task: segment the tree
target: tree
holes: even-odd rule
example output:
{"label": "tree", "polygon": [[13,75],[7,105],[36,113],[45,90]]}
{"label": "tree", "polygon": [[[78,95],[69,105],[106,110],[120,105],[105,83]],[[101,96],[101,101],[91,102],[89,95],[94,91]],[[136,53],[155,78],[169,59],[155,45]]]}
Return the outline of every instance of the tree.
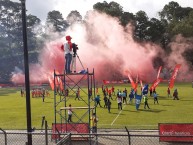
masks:
{"label": "tree", "polygon": [[161,19],[165,19],[170,22],[174,20],[178,20],[176,21],[180,20],[179,14],[178,13],[181,9],[180,5],[176,2],[172,1],[170,2],[168,3],[170,4],[165,5],[161,12],[159,12],[160,17]]}
{"label": "tree", "polygon": [[183,54],[184,58],[188,61],[191,62],[192,66],[193,64],[193,56],[192,58],[193,54],[193,48],[186,50]]}
{"label": "tree", "polygon": [[130,22],[133,23],[135,22],[135,18],[134,14],[129,12],[125,12],[123,11],[123,7],[117,3],[116,2],[112,2],[108,3],[105,1],[102,3],[99,2],[93,5],[93,9],[99,11],[97,12],[106,13],[108,15],[113,16],[111,17],[115,17],[119,19],[120,23],[123,27],[128,26],[126,25]]}
{"label": "tree", "polygon": [[120,19],[123,13],[123,9],[122,6],[115,2],[110,2],[109,4],[105,1],[102,3],[99,2],[93,5],[93,9],[103,13],[105,13],[113,17],[116,17]]}
{"label": "tree", "polygon": [[[22,26],[21,3],[15,2],[13,2],[9,0],[0,0],[0,46],[1,44],[0,51],[0,56],[1,60],[0,62],[0,66],[2,69],[0,71],[1,77],[8,81],[11,73],[12,72],[14,71],[14,67],[17,66],[21,68],[23,68],[23,43]],[[35,25],[36,25],[41,22],[38,18],[32,15],[28,15],[27,17],[27,21],[28,43],[30,47],[31,48],[35,48],[37,45],[36,39],[36,35],[33,30]]]}
{"label": "tree", "polygon": [[168,33],[164,33],[160,39],[161,39],[160,42],[162,47],[165,51],[166,53],[170,53],[171,51],[171,50],[168,46],[169,42],[170,44],[171,39]]}
{"label": "tree", "polygon": [[30,14],[27,16],[27,24],[28,40],[28,44],[29,50],[35,50],[37,46],[37,39],[36,35],[37,36],[35,32],[36,27],[42,24],[40,24],[41,22],[41,20],[35,16],[34,16]]}
{"label": "tree", "polygon": [[150,28],[148,19],[149,19],[147,15],[144,11],[138,11],[135,16],[136,23],[134,37],[139,40],[146,40],[151,39],[146,35],[149,28]]}
{"label": "tree", "polygon": [[155,18],[151,18],[149,22],[149,29],[147,29],[146,35],[148,36],[145,36],[149,38],[149,40],[151,40],[153,42],[159,42],[162,40],[159,38],[162,38],[165,32],[165,30],[164,26],[161,21]]}
{"label": "tree", "polygon": [[76,10],[72,11],[68,14],[68,15],[66,19],[67,21],[70,25],[76,22],[81,22],[82,21],[82,17],[78,11]]}
{"label": "tree", "polygon": [[111,16],[120,18],[123,12],[123,10],[122,6],[115,2],[110,2],[109,4],[109,8],[107,12],[107,14],[111,15]]}
{"label": "tree", "polygon": [[168,21],[168,23],[173,22],[171,21],[175,21],[179,22],[185,18],[193,9],[189,7],[182,7],[176,2],[173,1],[169,2],[169,4],[165,5],[161,12],[159,12],[159,15],[162,21],[164,19]]}
{"label": "tree", "polygon": [[193,35],[193,11],[191,11],[187,17],[178,23],[173,26],[175,27],[173,27],[171,32],[173,36],[174,35],[181,34],[185,37],[192,37]]}
{"label": "tree", "polygon": [[62,14],[58,11],[54,11],[56,10],[52,11],[48,12],[48,13],[46,21],[46,25],[48,25],[52,24],[55,30],[55,31],[60,32],[65,31],[68,26],[67,22],[64,20]]}
{"label": "tree", "polygon": [[[7,50],[2,54],[6,53],[9,54],[15,54],[16,50],[19,48],[21,48],[21,43],[18,42],[18,39],[22,37],[21,20],[21,7],[19,3],[15,3],[10,1],[11,0],[4,0],[0,1],[0,25],[2,30],[1,33],[1,43],[4,43],[4,50]],[[9,53],[6,52],[10,51],[9,52]],[[19,35],[16,35],[17,34]]]}
{"label": "tree", "polygon": [[107,13],[105,12],[109,9],[109,5],[106,1],[102,1],[104,2],[102,3],[99,2],[93,5],[93,9],[99,11],[97,12]]}
{"label": "tree", "polygon": [[133,23],[134,25],[135,17],[133,13],[125,12],[123,12],[123,13],[120,18],[121,25],[125,27],[129,22]]}

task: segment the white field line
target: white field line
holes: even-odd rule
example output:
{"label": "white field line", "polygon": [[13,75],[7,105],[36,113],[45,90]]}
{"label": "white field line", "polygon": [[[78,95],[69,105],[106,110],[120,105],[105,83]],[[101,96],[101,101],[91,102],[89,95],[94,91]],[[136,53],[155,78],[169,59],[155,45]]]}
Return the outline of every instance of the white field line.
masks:
{"label": "white field line", "polygon": [[125,105],[116,117],[111,124],[111,126],[112,126],[121,113],[123,109],[124,109],[126,105]]}

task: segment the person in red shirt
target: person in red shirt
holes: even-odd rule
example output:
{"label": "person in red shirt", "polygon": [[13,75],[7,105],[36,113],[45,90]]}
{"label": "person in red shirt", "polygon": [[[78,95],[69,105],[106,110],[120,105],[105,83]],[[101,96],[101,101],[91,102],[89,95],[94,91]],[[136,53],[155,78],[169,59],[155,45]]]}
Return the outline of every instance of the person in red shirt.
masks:
{"label": "person in red shirt", "polygon": [[96,87],[96,94],[98,94],[98,87]]}
{"label": "person in red shirt", "polygon": [[115,89],[113,85],[111,89],[112,91],[112,95],[115,95],[115,90],[113,89]]}
{"label": "person in red shirt", "polygon": [[108,87],[106,85],[106,92],[108,96],[108,91],[109,93],[108,88]]}
{"label": "person in red shirt", "polygon": [[111,90],[108,90],[109,99],[113,100],[112,97],[112,95]]}

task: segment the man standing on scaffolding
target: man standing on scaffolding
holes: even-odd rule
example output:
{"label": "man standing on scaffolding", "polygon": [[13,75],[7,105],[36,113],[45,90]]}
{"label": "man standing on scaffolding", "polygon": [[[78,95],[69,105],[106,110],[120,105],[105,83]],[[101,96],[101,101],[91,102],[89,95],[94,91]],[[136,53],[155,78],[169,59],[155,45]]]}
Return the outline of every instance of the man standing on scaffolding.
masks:
{"label": "man standing on scaffolding", "polygon": [[71,65],[73,50],[72,52],[72,47],[71,38],[72,40],[71,36],[66,36],[66,39],[67,41],[64,45],[65,61],[66,59],[65,66],[65,70],[67,74],[70,73],[71,73],[70,67]]}

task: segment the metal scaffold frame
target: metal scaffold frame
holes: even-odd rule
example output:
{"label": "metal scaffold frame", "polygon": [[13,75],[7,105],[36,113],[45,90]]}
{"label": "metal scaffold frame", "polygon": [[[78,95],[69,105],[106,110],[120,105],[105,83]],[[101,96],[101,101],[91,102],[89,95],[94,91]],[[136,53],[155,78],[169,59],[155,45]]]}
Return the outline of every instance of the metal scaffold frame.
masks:
{"label": "metal scaffold frame", "polygon": [[[61,74],[57,73],[54,69],[54,117],[55,129],[55,133],[57,132],[59,137],[61,132],[62,133],[68,133],[72,131],[68,129],[71,128],[73,131],[76,130],[78,134],[83,132],[78,132],[77,128],[72,126],[70,128],[69,125],[75,124],[79,124],[83,123],[87,124],[88,129],[88,133],[91,133],[91,116],[94,112],[96,116],[96,109],[94,101],[95,93],[95,83],[94,70],[90,73],[87,68],[87,71],[83,73],[73,73],[67,74],[65,73]],[[73,95],[77,92],[73,90],[77,88],[84,94],[84,98],[86,96],[88,97],[86,99],[81,97],[80,98],[81,101],[84,106],[80,106],[72,107],[73,111],[73,116],[77,118],[78,119],[76,122],[70,123],[67,122],[68,115],[68,111],[66,111],[70,108],[67,106],[67,102],[71,99],[75,99],[71,96],[75,96]],[[75,112],[80,109],[85,111],[82,115],[83,116],[78,116]],[[59,129],[55,126],[58,124],[62,124],[60,126],[60,131],[57,130]],[[69,92],[69,94],[65,92],[68,88]],[[90,92],[91,93],[93,94],[91,96]],[[85,116],[87,117],[85,120]],[[60,117],[60,121],[58,121],[59,119]]]}

